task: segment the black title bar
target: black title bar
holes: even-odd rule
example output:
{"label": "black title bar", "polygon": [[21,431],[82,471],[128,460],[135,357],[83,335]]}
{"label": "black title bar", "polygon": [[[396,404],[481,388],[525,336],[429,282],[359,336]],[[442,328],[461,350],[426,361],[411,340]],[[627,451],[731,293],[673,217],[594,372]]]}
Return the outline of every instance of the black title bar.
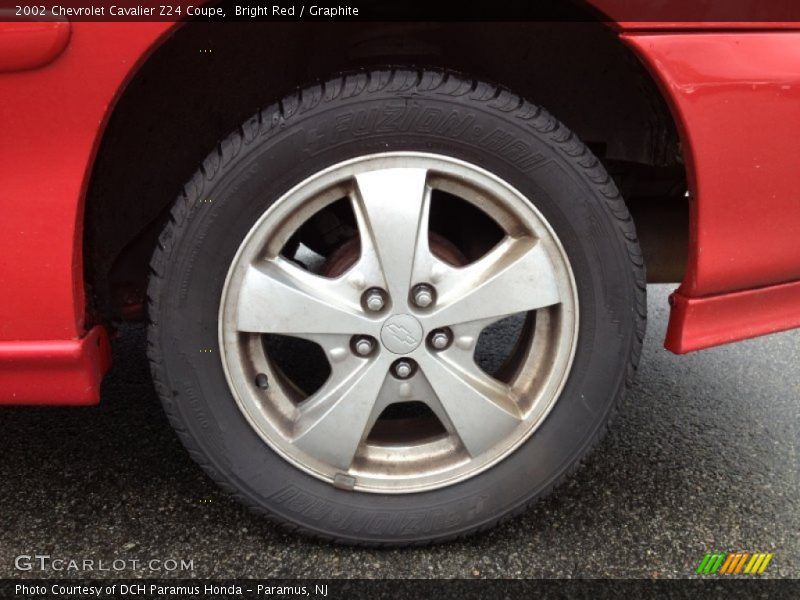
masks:
{"label": "black title bar", "polygon": [[0,20],[68,19],[74,21],[178,21],[186,19],[220,21],[320,21],[343,20],[382,21],[597,21],[662,24],[667,23],[728,23],[736,27],[800,28],[800,2],[793,0],[551,0],[467,0],[457,3],[436,2],[429,0],[341,0],[337,2],[301,2],[245,0],[204,1],[200,0],[48,0],[44,1],[0,0]]}

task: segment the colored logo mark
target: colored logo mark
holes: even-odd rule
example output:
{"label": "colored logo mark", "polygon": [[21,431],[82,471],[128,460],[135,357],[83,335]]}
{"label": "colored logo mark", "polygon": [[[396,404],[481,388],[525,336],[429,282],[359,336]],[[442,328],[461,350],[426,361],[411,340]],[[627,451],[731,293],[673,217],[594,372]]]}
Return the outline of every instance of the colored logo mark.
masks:
{"label": "colored logo mark", "polygon": [[696,570],[696,574],[762,574],[765,570],[773,557],[773,553],[755,553],[740,552],[736,553],[707,553],[700,563]]}

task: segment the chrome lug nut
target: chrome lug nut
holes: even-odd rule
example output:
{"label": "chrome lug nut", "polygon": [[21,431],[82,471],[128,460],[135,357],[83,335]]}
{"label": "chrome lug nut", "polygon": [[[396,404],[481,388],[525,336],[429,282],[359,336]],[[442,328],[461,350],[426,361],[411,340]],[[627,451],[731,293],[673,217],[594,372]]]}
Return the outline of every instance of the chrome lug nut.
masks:
{"label": "chrome lug nut", "polygon": [[430,338],[430,343],[433,348],[439,350],[443,350],[449,345],[450,341],[450,336],[447,331],[441,330],[433,332]]}
{"label": "chrome lug nut", "polygon": [[414,287],[412,294],[413,301],[415,305],[421,308],[426,308],[433,304],[435,295],[435,293],[432,287],[426,284],[420,284]]}
{"label": "chrome lug nut", "polygon": [[361,356],[366,356],[370,354],[374,348],[374,343],[370,338],[362,337],[355,340],[354,345],[355,353]]}
{"label": "chrome lug nut", "polygon": [[364,295],[364,303],[367,308],[368,309],[373,312],[377,312],[383,309],[385,305],[385,301],[383,292],[380,289],[374,288],[366,291]]}
{"label": "chrome lug nut", "polygon": [[412,374],[413,370],[413,364],[408,360],[398,360],[394,365],[393,369],[395,376],[401,379],[407,379]]}

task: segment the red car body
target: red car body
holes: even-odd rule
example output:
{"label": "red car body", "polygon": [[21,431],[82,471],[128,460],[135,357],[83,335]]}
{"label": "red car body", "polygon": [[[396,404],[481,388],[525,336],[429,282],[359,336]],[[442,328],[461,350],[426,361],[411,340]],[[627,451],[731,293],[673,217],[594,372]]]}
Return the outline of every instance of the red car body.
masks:
{"label": "red car body", "polygon": [[[613,1],[592,3],[607,13],[610,25],[646,66],[657,83],[678,127],[686,166],[690,203],[689,257],[683,281],[672,297],[666,348],[681,353],[800,326],[800,53],[800,25],[793,23],[747,22],[631,22],[614,19]],[[125,86],[151,53],[177,24],[168,22],[0,22],[0,215],[0,404],[90,404],[98,402],[100,382],[111,361],[108,336],[104,325],[88,325],[82,251],[86,192],[105,127]]]}

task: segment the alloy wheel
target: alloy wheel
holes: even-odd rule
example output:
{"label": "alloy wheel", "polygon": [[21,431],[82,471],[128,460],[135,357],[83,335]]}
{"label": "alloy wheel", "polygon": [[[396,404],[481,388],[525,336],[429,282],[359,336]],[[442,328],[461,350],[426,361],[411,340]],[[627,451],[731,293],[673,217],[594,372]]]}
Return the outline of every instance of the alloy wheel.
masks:
{"label": "alloy wheel", "polygon": [[[393,152],[350,159],[311,176],[280,197],[250,230],[235,256],[224,285],[219,313],[219,340],[226,377],[241,412],[263,441],[295,466],[340,488],[379,493],[419,492],[444,487],[473,476],[496,464],[529,438],[553,408],[570,370],[578,335],[578,302],[573,274],[561,243],[534,203],[504,181],[480,167],[442,155],[410,152]],[[431,212],[441,194],[478,210],[500,233],[486,252],[471,255],[431,229]],[[352,214],[353,235],[327,257],[318,257],[298,240],[305,224],[336,205]],[[488,370],[475,353],[487,331],[506,322],[515,327],[514,345],[503,355],[500,368]],[[281,358],[293,344],[300,379],[318,371],[314,386],[301,381]]]}

